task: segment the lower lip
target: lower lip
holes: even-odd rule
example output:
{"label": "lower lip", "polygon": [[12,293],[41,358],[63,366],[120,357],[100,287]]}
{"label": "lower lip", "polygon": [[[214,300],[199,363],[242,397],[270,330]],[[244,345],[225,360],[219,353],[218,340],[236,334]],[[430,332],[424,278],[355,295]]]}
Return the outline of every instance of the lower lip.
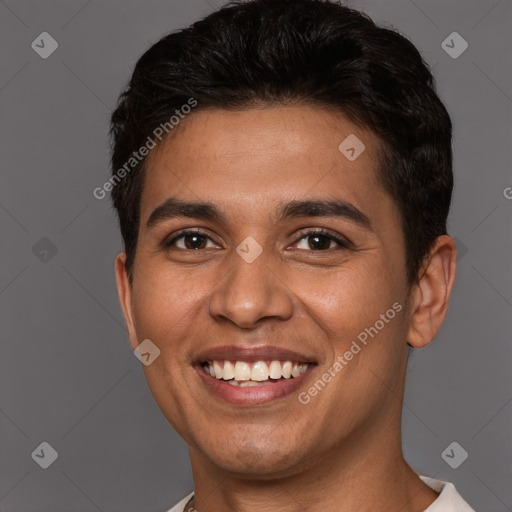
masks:
{"label": "lower lip", "polygon": [[219,380],[206,374],[202,365],[195,367],[200,377],[210,391],[217,396],[226,401],[238,405],[256,405],[265,404],[274,400],[290,395],[300,387],[306,377],[314,367],[314,365],[309,365],[306,371],[297,377],[286,379],[282,379],[272,384],[248,387],[244,387],[234,386],[223,380]]}

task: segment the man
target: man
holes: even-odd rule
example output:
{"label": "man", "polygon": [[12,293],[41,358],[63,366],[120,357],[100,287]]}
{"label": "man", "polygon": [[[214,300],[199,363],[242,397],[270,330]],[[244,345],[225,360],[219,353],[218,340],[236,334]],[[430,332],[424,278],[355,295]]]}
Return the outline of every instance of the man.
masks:
{"label": "man", "polygon": [[418,476],[402,455],[400,423],[408,350],[429,345],[444,321],[455,277],[456,246],[445,230],[453,186],[450,117],[434,91],[432,76],[414,46],[396,32],[378,27],[365,15],[328,0],[258,0],[228,5],[189,28],[163,38],[142,56],[112,118],[113,156],[112,194],[125,246],[115,262],[118,290],[133,349],[140,355],[150,389],[164,415],[189,446],[195,491],[170,511],[326,511],[471,512],[452,485]]}

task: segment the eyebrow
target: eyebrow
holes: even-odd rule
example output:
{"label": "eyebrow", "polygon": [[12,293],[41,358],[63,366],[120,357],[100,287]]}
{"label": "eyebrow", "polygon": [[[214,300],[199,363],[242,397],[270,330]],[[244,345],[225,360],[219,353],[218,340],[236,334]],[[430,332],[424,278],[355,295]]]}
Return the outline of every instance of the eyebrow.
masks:
{"label": "eyebrow", "polygon": [[[289,219],[303,217],[335,217],[344,219],[356,224],[369,231],[373,231],[370,219],[361,211],[353,205],[341,199],[310,199],[308,200],[296,200],[285,204],[278,213],[277,221],[282,222]],[[146,223],[148,229],[163,221],[179,217],[185,217],[226,224],[226,217],[214,204],[206,202],[193,202],[185,201],[175,198],[169,198],[153,210]]]}
{"label": "eyebrow", "polygon": [[324,200],[310,200],[294,201],[287,203],[284,207],[278,220],[281,222],[288,219],[299,217],[335,217],[344,219],[354,223],[367,230],[373,231],[372,225],[369,217],[353,205],[341,199],[328,199]]}

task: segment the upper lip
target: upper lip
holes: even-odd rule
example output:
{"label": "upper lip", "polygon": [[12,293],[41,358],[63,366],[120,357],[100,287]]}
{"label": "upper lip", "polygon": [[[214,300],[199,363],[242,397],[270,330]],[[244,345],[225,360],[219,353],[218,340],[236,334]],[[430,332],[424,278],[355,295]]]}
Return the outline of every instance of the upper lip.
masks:
{"label": "upper lip", "polygon": [[202,352],[195,358],[196,363],[199,364],[209,361],[216,360],[223,360],[252,362],[272,360],[290,361],[304,363],[316,363],[315,358],[310,355],[287,349],[274,346],[264,345],[258,346],[225,346],[213,347]]}

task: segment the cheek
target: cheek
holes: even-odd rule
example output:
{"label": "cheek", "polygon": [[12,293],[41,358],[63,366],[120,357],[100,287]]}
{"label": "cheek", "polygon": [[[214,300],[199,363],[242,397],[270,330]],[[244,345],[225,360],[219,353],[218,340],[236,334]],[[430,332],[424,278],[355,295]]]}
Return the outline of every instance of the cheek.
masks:
{"label": "cheek", "polygon": [[147,269],[138,275],[139,280],[134,289],[133,299],[135,328],[140,339],[150,338],[161,350],[167,365],[174,367],[178,365],[188,365],[187,355],[192,340],[197,351],[202,341],[206,339],[208,319],[207,302],[209,295],[219,280],[217,275],[211,272],[204,272],[200,273],[196,270],[178,271],[167,266],[150,268],[149,263]]}
{"label": "cheek", "polygon": [[190,296],[180,279],[174,279],[169,275],[156,269],[152,271],[140,272],[134,281],[133,298],[133,311],[135,324],[138,335],[152,339],[156,344],[164,344],[171,334],[176,334],[183,328],[195,303],[194,296]]}
{"label": "cheek", "polygon": [[342,289],[333,282],[328,286],[326,281],[323,294],[318,293],[310,296],[309,306],[320,328],[326,336],[331,350],[331,360],[327,361],[323,370],[333,376],[318,404],[338,404],[334,407],[329,407],[330,413],[343,423],[347,422],[347,411],[351,411],[351,420],[354,426],[373,410],[381,409],[394,396],[389,390],[397,389],[397,384],[400,379],[406,349],[405,340],[406,332],[403,300],[395,294],[387,281],[376,279],[365,287],[362,282],[345,280]]}
{"label": "cheek", "polygon": [[374,324],[376,320],[390,308],[394,302],[402,298],[395,288],[389,274],[384,272],[376,265],[355,266],[351,268],[345,268],[304,277],[304,275],[291,287],[319,325],[328,335],[331,339],[346,338],[346,334],[356,335],[359,331]]}
{"label": "cheek", "polygon": [[326,370],[337,362],[335,383],[330,387],[331,399],[338,401],[341,396],[353,407],[370,407],[370,403],[355,405],[350,398],[364,396],[379,397],[384,390],[395,386],[391,376],[398,375],[406,336],[404,300],[399,287],[394,287],[393,276],[389,273],[382,272],[381,267],[374,265],[359,269],[355,268],[339,270],[313,279],[303,279],[300,290],[301,300],[329,348],[330,354],[326,362]]}

